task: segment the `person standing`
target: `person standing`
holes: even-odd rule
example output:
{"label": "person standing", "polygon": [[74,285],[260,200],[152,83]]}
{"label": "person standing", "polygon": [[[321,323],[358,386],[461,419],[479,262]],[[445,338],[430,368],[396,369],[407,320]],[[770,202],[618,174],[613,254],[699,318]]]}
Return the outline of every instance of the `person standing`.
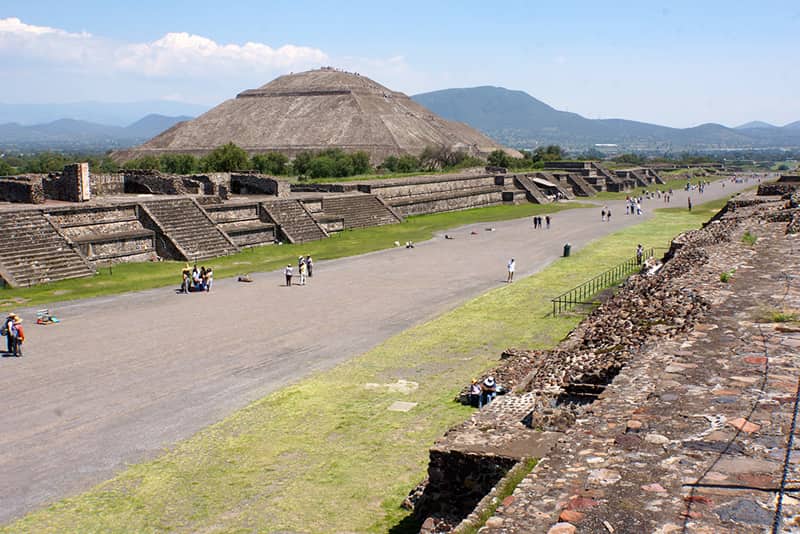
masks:
{"label": "person standing", "polygon": [[609,209],[607,209],[606,214],[606,221],[609,222],[610,222],[611,218],[611,210]]}
{"label": "person standing", "polygon": [[307,254],[305,261],[307,268],[308,274],[308,278],[313,277],[313,261],[311,256]]}
{"label": "person standing", "polygon": [[642,265],[643,259],[643,248],[642,244],[638,244],[637,246],[636,253],[636,260],[638,265]]}
{"label": "person standing", "polygon": [[300,285],[303,286],[306,284],[306,280],[307,268],[305,261],[303,261],[300,265],[298,271],[299,269],[299,273]]}
{"label": "person standing", "polygon": [[8,316],[4,319],[1,330],[3,335],[7,337],[7,354],[13,354],[14,344],[14,337],[12,333],[14,326],[14,321],[17,316],[14,312],[10,312]]}
{"label": "person standing", "polygon": [[22,324],[22,319],[16,316],[13,323],[13,334],[14,338],[13,351],[13,355],[16,357],[22,357],[22,347],[25,337],[24,330]]}
{"label": "person standing", "polygon": [[291,265],[292,264],[287,264],[286,268],[284,269],[284,273],[287,287],[290,287],[292,284],[293,269]]}
{"label": "person standing", "polygon": [[210,290],[213,284],[213,270],[210,266],[206,271],[205,276],[205,282],[206,292],[210,292]]}
{"label": "person standing", "polygon": [[603,223],[606,219],[606,211],[604,207],[601,211],[601,221],[603,221]]}
{"label": "person standing", "polygon": [[688,197],[688,209],[691,213],[692,207],[692,202],[691,197]]}
{"label": "person standing", "polygon": [[546,229],[550,229],[551,219],[549,215],[546,215],[545,217]]}
{"label": "person standing", "polygon": [[507,283],[509,283],[513,282],[513,280],[515,269],[515,259],[511,258],[508,263],[507,268],[508,273],[507,278]]}

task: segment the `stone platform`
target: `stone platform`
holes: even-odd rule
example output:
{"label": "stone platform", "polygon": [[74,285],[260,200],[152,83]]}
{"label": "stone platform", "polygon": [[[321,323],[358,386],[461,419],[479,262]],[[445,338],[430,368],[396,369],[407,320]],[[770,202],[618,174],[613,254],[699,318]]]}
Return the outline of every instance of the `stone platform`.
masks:
{"label": "stone platform", "polygon": [[[649,532],[764,532],[779,518],[784,532],[799,529],[800,454],[794,442],[790,460],[785,461],[800,378],[800,323],[776,321],[775,313],[800,314],[800,263],[797,234],[791,232],[798,198],[749,196],[731,202],[725,212],[703,229],[676,238],[664,267],[654,276],[635,276],[610,300],[590,316],[558,347],[511,363],[530,366],[527,378],[516,381],[514,391],[447,433],[432,449],[429,479],[413,500],[424,521],[422,532],[458,532],[478,527],[491,504],[500,505],[479,531],[496,533]],[[501,504],[487,491],[483,499],[464,490],[476,481],[447,480],[437,475],[449,472],[447,457],[456,465],[468,451],[479,457],[470,460],[470,470],[502,483],[501,458],[542,458],[538,465]],[[549,452],[540,452],[555,430],[562,432]],[[481,459],[473,444],[483,442],[490,447]],[[527,441],[537,445],[526,452],[513,445]],[[754,245],[742,239],[747,233],[758,238]],[[478,504],[464,516],[465,501]]]}

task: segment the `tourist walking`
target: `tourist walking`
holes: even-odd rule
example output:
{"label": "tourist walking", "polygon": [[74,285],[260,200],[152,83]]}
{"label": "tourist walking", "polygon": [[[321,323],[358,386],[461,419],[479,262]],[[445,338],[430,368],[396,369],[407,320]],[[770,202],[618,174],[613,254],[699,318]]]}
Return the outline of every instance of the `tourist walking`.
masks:
{"label": "tourist walking", "polygon": [[285,279],[287,288],[288,286],[289,288],[292,284],[293,269],[291,265],[292,264],[287,264],[286,268],[284,270]]}
{"label": "tourist walking", "polygon": [[22,319],[12,311],[4,321],[2,328],[2,333],[7,336],[7,351],[10,356],[22,357],[22,344],[25,338],[24,331],[22,324]]}
{"label": "tourist walking", "polygon": [[609,209],[607,209],[606,214],[606,222],[610,222],[611,218],[611,210]]}
{"label": "tourist walking", "polygon": [[311,256],[307,254],[305,261],[308,273],[308,278],[313,277],[313,261]]}
{"label": "tourist walking", "polygon": [[303,286],[306,284],[306,280],[307,268],[305,261],[303,261],[300,265],[298,271],[299,269],[299,275],[300,285]]}
{"label": "tourist walking", "polygon": [[692,207],[692,201],[690,196],[687,200],[688,200],[688,209],[691,213]]}
{"label": "tourist walking", "polygon": [[507,268],[508,273],[507,278],[507,283],[509,283],[513,282],[513,280],[515,269],[515,259],[511,258],[508,263]]}
{"label": "tourist walking", "polygon": [[606,219],[606,210],[604,207],[601,211],[601,221],[603,221],[603,223]]}
{"label": "tourist walking", "polygon": [[545,216],[546,229],[550,229],[551,219],[549,215]]}

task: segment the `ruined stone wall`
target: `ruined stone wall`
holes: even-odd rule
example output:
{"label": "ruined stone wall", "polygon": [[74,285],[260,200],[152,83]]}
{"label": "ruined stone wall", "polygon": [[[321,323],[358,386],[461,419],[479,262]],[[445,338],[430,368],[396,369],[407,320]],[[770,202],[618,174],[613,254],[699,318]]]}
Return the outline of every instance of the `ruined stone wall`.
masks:
{"label": "ruined stone wall", "polygon": [[0,177],[0,200],[10,202],[21,203],[40,204],[45,202],[45,195],[41,175],[30,175],[28,176],[18,176]]}
{"label": "ruined stone wall", "polygon": [[249,173],[235,173],[230,175],[230,184],[232,193],[245,194],[260,194],[273,195],[281,198],[288,197],[291,190],[289,182],[264,175]]}
{"label": "ruined stone wall", "polygon": [[90,177],[91,183],[91,191],[94,196],[108,196],[121,195],[125,193],[124,182],[124,174],[120,173],[116,173],[100,174],[92,173]]}
{"label": "ruined stone wall", "polygon": [[360,191],[377,195],[390,202],[395,199],[420,197],[437,193],[483,188],[497,185],[495,175],[469,176],[458,175],[451,177],[438,177],[433,180],[401,182],[374,183],[358,187]]}
{"label": "ruined stone wall", "polygon": [[415,215],[453,211],[478,207],[490,206],[502,203],[502,191],[498,189],[476,193],[465,193],[459,196],[452,196],[442,195],[444,198],[432,198],[413,200],[403,200],[388,203],[400,216],[405,217],[411,215]]}
{"label": "ruined stone wall", "polygon": [[159,171],[136,170],[124,171],[124,193],[177,195],[180,194],[187,194],[189,191],[184,184],[182,177],[170,175],[162,175]]}

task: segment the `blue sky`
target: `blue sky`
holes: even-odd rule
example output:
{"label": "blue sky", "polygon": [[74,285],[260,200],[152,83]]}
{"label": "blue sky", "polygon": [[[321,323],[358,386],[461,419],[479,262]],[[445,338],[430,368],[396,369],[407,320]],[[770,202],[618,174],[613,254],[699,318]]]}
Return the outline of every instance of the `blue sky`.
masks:
{"label": "blue sky", "polygon": [[212,106],[244,89],[260,86],[281,74],[326,65],[355,70],[388,86],[410,94],[452,87],[494,85],[523,90],[557,108],[596,118],[624,118],[682,127],[713,121],[732,126],[755,119],[780,124],[800,120],[800,2],[621,2],[488,2],[484,1],[428,2],[196,1],[175,2],[143,0],[132,2],[3,0],[0,11],[0,102],[13,103],[171,99]]}

